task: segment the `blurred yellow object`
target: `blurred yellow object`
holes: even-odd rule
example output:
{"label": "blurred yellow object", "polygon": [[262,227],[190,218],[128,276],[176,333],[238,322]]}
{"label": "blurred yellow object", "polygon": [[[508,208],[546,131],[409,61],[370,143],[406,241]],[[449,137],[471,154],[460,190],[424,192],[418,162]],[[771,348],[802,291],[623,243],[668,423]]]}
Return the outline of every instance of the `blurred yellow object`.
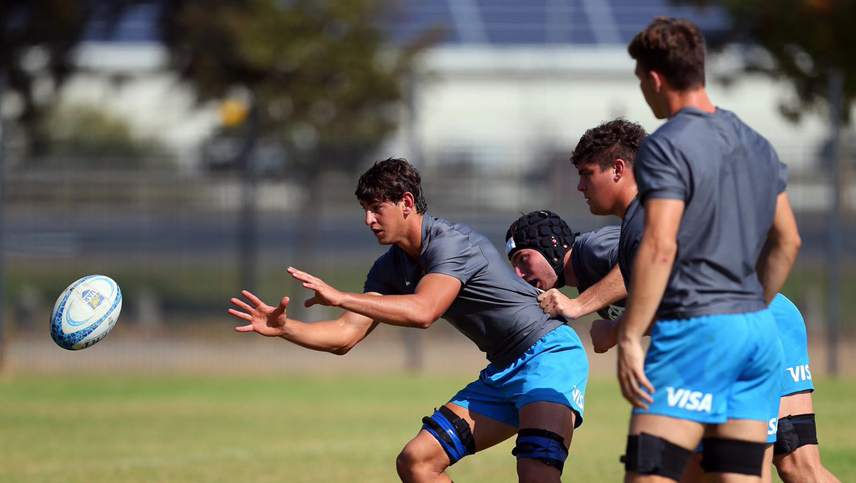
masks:
{"label": "blurred yellow object", "polygon": [[222,123],[227,127],[235,127],[241,125],[246,119],[249,111],[248,106],[245,102],[233,99],[230,99],[223,102],[220,107],[220,115]]}

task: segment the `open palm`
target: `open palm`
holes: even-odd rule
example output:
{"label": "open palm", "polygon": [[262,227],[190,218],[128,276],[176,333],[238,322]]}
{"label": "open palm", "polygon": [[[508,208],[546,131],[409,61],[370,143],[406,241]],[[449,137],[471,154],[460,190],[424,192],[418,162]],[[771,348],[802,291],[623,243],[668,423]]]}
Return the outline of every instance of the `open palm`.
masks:
{"label": "open palm", "polygon": [[286,334],[287,328],[286,308],[289,302],[289,297],[284,297],[276,308],[266,304],[257,297],[245,289],[242,294],[250,303],[237,298],[232,298],[231,303],[239,309],[230,308],[228,312],[232,315],[249,323],[247,325],[239,326],[234,329],[239,332],[255,332],[268,337],[277,337]]}

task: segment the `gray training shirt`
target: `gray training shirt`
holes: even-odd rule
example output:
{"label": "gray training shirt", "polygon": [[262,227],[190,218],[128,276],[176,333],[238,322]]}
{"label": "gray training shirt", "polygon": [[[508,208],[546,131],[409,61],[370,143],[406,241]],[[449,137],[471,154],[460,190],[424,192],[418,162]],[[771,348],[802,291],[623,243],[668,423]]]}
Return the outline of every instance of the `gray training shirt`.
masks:
{"label": "gray training shirt", "polygon": [[644,227],[644,214],[637,195],[628,206],[622,221],[619,243],[618,263],[624,280],[625,287],[629,292],[633,264],[636,252],[640,243]]}
{"label": "gray training shirt", "polygon": [[643,207],[652,198],[678,199],[686,203],[677,237],[678,251],[665,293],[657,313],[659,318],[688,318],[706,315],[755,312],[766,307],[755,266],[773,220],[778,195],[785,190],[787,172],[770,143],[731,112],[721,109],[712,114],[693,108],[685,108],[677,113],[641,144],[637,157],[635,174]]}
{"label": "gray training shirt", "polygon": [[544,335],[564,323],[560,320],[552,318],[541,310],[537,300],[538,290],[515,275],[504,258],[487,238],[463,224],[456,224],[425,214],[422,225],[422,246],[419,261],[412,260],[398,247],[394,245],[376,261],[368,274],[363,291],[391,295],[413,294],[423,275],[435,273],[451,276],[461,281],[461,290],[443,317],[478,346],[495,367],[502,368],[512,363]]}
{"label": "gray training shirt", "polygon": [[[597,230],[580,235],[573,244],[570,259],[571,264],[578,282],[577,289],[581,293],[604,278],[618,263],[618,243],[621,230],[620,226],[607,226]],[[604,319],[616,320],[623,312],[626,300],[623,299],[597,312]]]}

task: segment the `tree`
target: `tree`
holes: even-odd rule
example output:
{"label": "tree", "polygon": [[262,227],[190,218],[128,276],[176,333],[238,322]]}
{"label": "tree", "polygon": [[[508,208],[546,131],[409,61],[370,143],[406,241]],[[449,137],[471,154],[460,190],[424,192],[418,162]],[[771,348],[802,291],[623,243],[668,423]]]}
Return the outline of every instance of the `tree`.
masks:
{"label": "tree", "polygon": [[193,87],[200,102],[224,100],[238,90],[251,105],[245,122],[231,129],[243,130],[247,141],[239,151],[245,173],[245,193],[240,232],[242,283],[248,289],[254,284],[255,247],[254,168],[249,161],[253,140],[260,135],[277,137],[288,153],[289,175],[307,190],[302,212],[317,215],[303,217],[294,250],[304,268],[312,270],[315,239],[323,197],[321,182],[323,173],[332,169],[354,170],[396,128],[404,99],[405,83],[411,72],[415,55],[433,40],[430,33],[395,49],[387,43],[379,24],[383,16],[390,13],[385,2],[376,0],[169,0],[163,15],[163,37],[171,53],[172,68]]}
{"label": "tree", "polygon": [[[844,78],[843,106],[851,106],[856,95],[856,30],[851,26],[856,14],[856,2],[849,0],[780,0],[772,3],[766,0],[677,0],[678,3],[707,7],[717,5],[724,9],[731,22],[731,29],[724,35],[709,39],[713,49],[732,44],[757,45],[762,49],[745,49],[746,71],[764,73],[776,79],[786,78],[793,87],[793,97],[781,101],[780,110],[789,120],[798,121],[804,112],[825,112],[828,106],[830,74],[837,71]],[[850,123],[850,109],[841,109],[843,123]]]}
{"label": "tree", "polygon": [[373,0],[178,0],[168,2],[163,17],[164,40],[170,48],[173,68],[194,87],[200,102],[226,99],[234,89],[246,89],[258,109],[259,128],[263,133],[276,135],[288,146],[291,159],[308,174],[328,167],[352,165],[378,145],[397,125],[396,109],[403,99],[402,83],[410,72],[414,55],[431,40],[425,36],[396,51],[389,50],[378,24],[380,17],[389,12],[385,3]]}
{"label": "tree", "polygon": [[46,144],[43,117],[56,100],[64,83],[75,71],[75,53],[93,16],[99,13],[108,27],[118,19],[128,6],[141,2],[132,0],[3,0],[0,4],[0,90],[5,83],[6,92],[0,91],[0,95],[12,100],[13,109],[9,115],[20,125],[29,151],[37,154],[45,151]]}

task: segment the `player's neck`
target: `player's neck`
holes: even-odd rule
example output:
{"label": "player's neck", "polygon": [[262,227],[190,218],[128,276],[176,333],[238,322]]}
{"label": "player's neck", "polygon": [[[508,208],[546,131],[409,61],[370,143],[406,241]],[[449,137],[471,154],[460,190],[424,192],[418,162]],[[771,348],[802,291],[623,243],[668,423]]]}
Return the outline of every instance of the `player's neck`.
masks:
{"label": "player's neck", "polygon": [[566,286],[574,287],[578,287],[579,283],[576,274],[570,261],[571,254],[573,250],[572,248],[565,254],[563,262],[563,272]]}
{"label": "player's neck", "polygon": [[681,110],[689,107],[693,107],[703,112],[712,113],[716,113],[716,108],[709,99],[705,87],[684,91],[672,91],[667,94],[667,102],[669,117],[671,117]]}
{"label": "player's neck", "polygon": [[395,244],[401,249],[413,260],[417,260],[421,254],[422,242],[422,227],[424,215],[413,212],[407,219],[407,224],[405,236]]}
{"label": "player's neck", "polygon": [[627,210],[632,202],[638,195],[638,186],[635,182],[631,184],[633,185],[627,187],[627,189],[623,191],[621,199],[621,203],[619,203],[618,208],[613,214],[617,216],[622,220],[625,218]]}

